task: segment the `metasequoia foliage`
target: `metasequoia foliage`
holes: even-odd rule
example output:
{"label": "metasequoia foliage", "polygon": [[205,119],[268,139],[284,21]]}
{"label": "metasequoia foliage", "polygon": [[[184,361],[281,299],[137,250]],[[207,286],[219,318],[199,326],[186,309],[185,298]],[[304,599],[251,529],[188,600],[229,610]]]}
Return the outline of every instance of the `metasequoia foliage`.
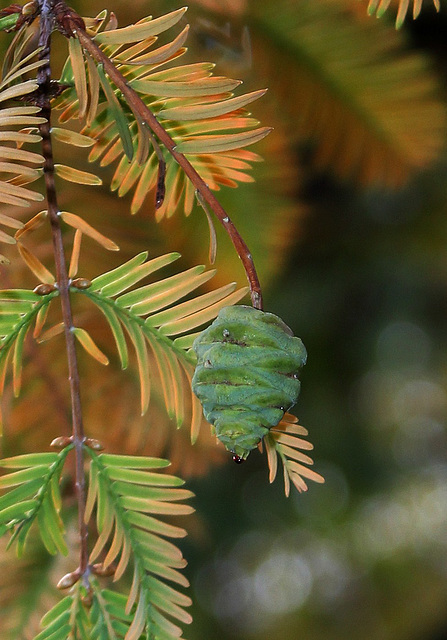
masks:
{"label": "metasequoia foliage", "polygon": [[[447,121],[445,104],[442,98],[442,82],[425,51],[411,46],[406,31],[393,28],[393,10],[397,10],[398,0],[392,2],[384,16],[379,20],[366,14],[367,0],[308,0],[265,2],[194,0],[197,4],[212,7],[217,14],[193,32],[199,44],[211,40],[215,47],[234,47],[240,65],[245,63],[240,41],[244,23],[249,25],[254,65],[270,88],[262,103],[271,105],[273,113],[268,119],[278,130],[278,122],[287,122],[288,144],[305,150],[304,172],[329,171],[342,180],[372,188],[395,188],[406,184],[416,172],[431,165],[443,151]],[[223,18],[217,13],[232,9],[232,38],[212,26],[222,24]],[[432,0],[425,0],[421,8],[428,16],[435,13]]]}
{"label": "metasequoia foliage", "polygon": [[[189,582],[180,571],[187,565],[178,547],[170,540],[185,536],[186,530],[164,519],[189,514],[194,510],[184,502],[192,497],[181,478],[166,473],[167,459],[107,452],[108,444],[85,432],[78,358],[81,349],[103,366],[110,358],[72,314],[79,302],[98,310],[116,345],[117,358],[123,370],[135,359],[140,383],[140,410],[145,415],[156,396],[176,428],[188,425],[192,444],[197,440],[203,420],[201,406],[191,387],[196,357],[191,345],[200,343],[200,328],[225,308],[232,317],[230,330],[239,336],[240,354],[232,354],[233,361],[255,352],[249,341],[251,318],[248,309],[234,306],[249,290],[258,326],[256,347],[262,359],[255,373],[247,373],[245,383],[254,393],[245,404],[243,421],[252,411],[261,430],[251,448],[264,439],[272,482],[276,474],[278,456],[283,462],[286,494],[292,481],[299,491],[308,489],[304,477],[321,483],[322,477],[307,468],[313,461],[301,451],[313,446],[301,437],[308,434],[287,411],[299,395],[298,369],[305,361],[303,345],[275,315],[264,314],[260,284],[250,251],[212,190],[249,180],[250,163],[260,158],[245,147],[262,139],[271,129],[259,125],[244,108],[265,93],[264,89],[234,96],[240,81],[213,75],[212,63],[176,64],[185,51],[188,26],[160,47],[157,38],[180,22],[185,8],[121,28],[106,10],[94,18],[82,18],[60,0],[35,0],[23,6],[14,4],[0,12],[0,28],[15,33],[4,60],[0,92],[0,201],[7,207],[0,214],[0,242],[16,245],[18,254],[38,282],[33,290],[6,288],[0,291],[0,394],[11,376],[14,396],[21,394],[24,351],[31,345],[65,337],[72,434],[60,434],[59,419],[52,420],[52,451],[21,453],[1,459],[0,532],[21,558],[34,549],[56,557],[68,555],[67,530],[76,529],[77,560],[55,582],[69,594],[48,606],[37,635],[13,615],[10,633],[22,633],[37,640],[75,638],[172,639],[183,635],[179,624],[188,624],[190,598],[183,593]],[[83,237],[112,252],[120,246],[85,219],[82,205],[75,213],[59,207],[59,180],[94,187],[103,184],[98,175],[58,161],[52,148],[55,140],[69,147],[88,148],[90,162],[116,166],[110,187],[121,196],[133,191],[131,211],[137,213],[148,194],[152,194],[157,219],[171,216],[179,208],[188,216],[196,202],[205,210],[210,226],[210,257],[215,255],[214,214],[226,230],[245,268],[249,287],[237,288],[236,283],[197,293],[216,273],[202,265],[173,273],[170,265],[181,257],[175,252],[153,257],[146,251],[91,279],[80,274]],[[282,405],[269,411],[268,423],[262,418],[262,407],[271,402],[271,391],[260,380],[282,377],[290,378],[290,392]],[[51,77],[52,33],[57,30],[67,39],[68,56],[59,80]],[[52,233],[53,265],[43,264],[35,238],[46,229]],[[45,208],[26,217],[26,206],[43,201]],[[236,385],[231,376],[222,383],[233,398]],[[239,462],[248,453],[226,442]],[[284,350],[297,347],[297,358],[290,364]],[[276,330],[282,332],[273,355],[269,349]],[[43,178],[43,193],[28,186]],[[64,415],[64,393],[60,395],[59,411]],[[40,596],[36,596],[36,611],[41,611]],[[69,128],[72,119],[81,126]],[[119,581],[120,591],[110,588]],[[59,395],[59,379],[53,389]]]}

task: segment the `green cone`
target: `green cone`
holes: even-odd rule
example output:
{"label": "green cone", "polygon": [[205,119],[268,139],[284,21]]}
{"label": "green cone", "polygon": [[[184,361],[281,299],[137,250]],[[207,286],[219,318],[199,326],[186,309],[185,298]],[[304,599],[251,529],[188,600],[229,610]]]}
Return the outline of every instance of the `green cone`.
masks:
{"label": "green cone", "polygon": [[299,372],[306,361],[306,350],[301,340],[293,335],[291,331],[279,317],[247,306],[240,305],[223,308],[214,322],[195,339],[193,346],[198,361],[192,383],[193,391],[201,401],[205,417],[214,427],[217,436],[229,451],[244,460],[251,450],[255,448],[271,427],[276,426],[285,414],[297,401],[300,389]]}

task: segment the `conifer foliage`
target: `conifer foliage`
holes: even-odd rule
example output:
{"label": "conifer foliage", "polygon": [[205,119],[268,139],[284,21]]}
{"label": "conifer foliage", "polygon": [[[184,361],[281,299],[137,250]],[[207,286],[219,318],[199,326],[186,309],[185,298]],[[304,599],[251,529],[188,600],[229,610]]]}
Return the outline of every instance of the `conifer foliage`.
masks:
{"label": "conifer foliage", "polygon": [[[206,61],[183,62],[189,33],[185,7],[123,27],[108,9],[95,16],[81,17],[62,0],[32,0],[22,6],[16,3],[0,10],[0,32],[10,42],[1,67],[0,88],[0,243],[6,248],[0,258],[6,276],[0,291],[0,395],[11,388],[16,399],[21,394],[27,355],[37,358],[40,344],[64,334],[68,406],[60,409],[71,416],[71,433],[61,434],[57,417],[47,428],[52,434],[44,451],[20,451],[9,431],[6,415],[3,443],[9,455],[0,460],[0,534],[7,550],[4,556],[24,583],[16,599],[0,587],[0,609],[7,608],[8,624],[0,622],[1,638],[108,640],[171,640],[182,637],[183,627],[191,622],[185,559],[176,542],[187,534],[176,518],[193,514],[192,494],[177,475],[166,473],[170,463],[166,458],[131,455],[126,450],[116,451],[107,440],[108,416],[104,415],[104,441],[91,437],[84,422],[79,361],[86,353],[93,367],[116,362],[139,379],[140,400],[131,409],[144,415],[158,402],[174,428],[183,428],[194,446],[205,423],[199,397],[217,436],[240,463],[252,448],[265,450],[272,483],[282,462],[285,492],[307,490],[307,481],[324,482],[311,467],[309,434],[288,411],[299,393],[298,372],[305,362],[305,348],[278,317],[264,312],[260,283],[250,250],[214,192],[252,180],[252,164],[261,158],[248,147],[270,134],[247,109],[266,93],[264,87],[241,94],[239,80],[214,74],[214,64]],[[84,277],[82,247],[86,238],[100,250],[118,252],[121,238],[111,238],[91,223],[87,206],[68,211],[62,207],[64,183],[99,189],[112,169],[109,187],[119,198],[130,195],[130,214],[149,208],[157,222],[202,206],[210,226],[210,263],[217,252],[213,218],[217,218],[231,240],[245,270],[248,288],[232,282],[213,288],[208,284],[217,272],[202,265],[176,269],[174,263],[182,257],[174,250],[155,256],[145,250],[90,278]],[[302,57],[315,71],[323,59],[327,71],[318,78],[339,118],[314,113],[315,78],[307,72],[308,90],[300,98],[316,133],[321,139],[321,165],[327,164],[337,150],[339,137],[327,135],[326,123],[346,122],[340,94],[334,78],[339,74],[355,88],[364,69],[357,46],[350,74],[337,60],[327,62],[326,38],[314,38],[314,24],[323,24],[317,3],[302,2],[309,23],[295,23],[295,10],[282,3],[264,13],[260,2],[255,11],[275,29],[275,17],[288,16],[287,26],[308,53]],[[380,124],[374,134],[385,139],[376,155],[365,155],[359,165],[367,182],[386,172],[389,184],[400,182],[400,169],[392,171],[387,139],[408,139],[405,122],[394,137]],[[6,269],[11,255],[26,266],[36,280],[34,288],[10,288]],[[75,311],[89,307],[111,340],[104,348]],[[379,92],[366,91],[373,101],[360,109],[353,98],[356,126],[351,127],[355,144]],[[345,14],[335,2],[322,1],[326,34]],[[398,0],[396,24],[400,27],[411,5],[416,18],[423,0]],[[408,164],[422,167],[433,155],[434,143],[412,144],[419,155]],[[62,47],[66,46],[60,78],[52,76],[53,47]],[[369,0],[367,12],[381,17],[391,0]],[[427,113],[437,113],[422,84],[415,94]],[[39,239],[45,232],[52,243],[52,263],[43,258]],[[72,166],[73,150],[86,154],[82,166]],[[351,155],[341,161],[340,174],[351,172]],[[236,306],[249,293],[253,308]],[[39,398],[34,411],[41,411],[46,398]],[[290,358],[290,345],[295,345],[296,359]],[[255,330],[253,316],[263,328]],[[202,328],[219,316],[208,330]]]}
{"label": "conifer foliage", "polygon": [[[50,341],[63,332],[65,337],[72,434],[61,436],[55,419],[51,451],[20,453],[1,459],[0,533],[28,567],[28,555],[38,548],[55,557],[65,556],[72,565],[67,574],[56,576],[57,587],[68,595],[55,600],[50,579],[41,582],[50,591],[40,599],[47,607],[36,631],[32,615],[10,625],[35,640],[146,638],[166,640],[182,637],[182,625],[190,623],[188,581],[181,571],[187,564],[174,540],[187,532],[171,520],[192,513],[191,492],[183,487],[183,480],[165,472],[169,460],[107,452],[108,443],[91,438],[84,428],[78,361],[80,349],[105,366],[113,355],[103,351],[86,328],[77,325],[72,316],[78,303],[89,303],[103,319],[105,332],[110,330],[122,370],[135,361],[141,392],[140,413],[148,411],[154,387],[175,427],[189,427],[193,444],[203,422],[201,404],[190,388],[196,357],[191,348],[203,325],[213,320],[222,308],[236,304],[249,290],[253,306],[263,315],[261,290],[252,256],[234,224],[212,191],[250,180],[251,162],[260,158],[247,147],[270,133],[245,108],[265,93],[263,89],[235,96],[240,81],[213,74],[213,65],[207,62],[180,64],[176,61],[184,54],[189,26],[183,26],[161,46],[157,39],[183,21],[185,8],[122,27],[107,10],[94,17],[81,17],[61,0],[34,0],[22,6],[14,4],[0,11],[0,29],[11,37],[0,82],[0,203],[0,243],[16,245],[19,257],[38,281],[34,289],[4,289],[0,291],[0,394],[11,379],[15,397],[20,395],[24,354],[28,343]],[[222,223],[241,259],[250,285],[239,289],[235,283],[201,291],[216,272],[201,265],[173,273],[170,265],[181,257],[175,252],[151,257],[145,251],[90,280],[82,276],[81,242],[85,236],[107,251],[120,251],[117,243],[91,224],[81,205],[76,212],[59,208],[60,181],[95,187],[102,185],[102,177],[54,156],[53,141],[71,148],[88,149],[88,161],[116,167],[110,186],[120,197],[132,191],[131,213],[138,213],[149,194],[159,221],[180,209],[189,216],[196,201],[205,209],[212,228],[211,213]],[[313,461],[298,450],[313,448],[303,437],[308,433],[288,414],[265,440],[272,481],[276,475],[277,455],[283,460],[287,494],[291,480],[300,491],[306,489],[304,477],[321,483],[322,477],[305,467]],[[66,36],[67,56],[60,78],[52,77],[53,31]],[[52,236],[53,265],[44,264],[35,238],[37,229]],[[249,380],[255,404],[260,381],[255,377]],[[9,600],[11,620],[17,621],[13,603]],[[76,543],[68,542],[69,533],[76,529]],[[215,251],[215,237],[211,232],[211,256]],[[276,368],[274,359],[263,367]]]}

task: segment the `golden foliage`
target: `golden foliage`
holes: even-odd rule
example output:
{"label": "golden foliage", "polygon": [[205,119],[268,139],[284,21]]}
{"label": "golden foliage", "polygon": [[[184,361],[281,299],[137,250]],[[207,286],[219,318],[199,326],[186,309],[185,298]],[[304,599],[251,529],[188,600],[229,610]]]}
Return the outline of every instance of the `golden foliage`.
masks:
{"label": "golden foliage", "polygon": [[283,465],[285,492],[287,497],[290,492],[290,483],[291,481],[299,492],[307,491],[308,487],[304,478],[320,483],[324,483],[324,478],[319,474],[303,465],[313,465],[313,460],[301,451],[311,451],[314,445],[298,436],[308,436],[308,431],[298,423],[297,418],[287,412],[282,421],[275,427],[271,429],[264,439],[270,472],[269,477],[271,483],[276,477],[278,456],[281,460]]}
{"label": "golden foliage", "polygon": [[[40,154],[18,148],[27,143],[35,143],[41,140],[40,136],[32,133],[28,130],[18,131],[17,127],[23,128],[35,125],[45,121],[42,117],[35,115],[41,110],[34,106],[8,106],[11,100],[23,99],[37,89],[37,84],[35,80],[19,81],[22,75],[32,72],[44,63],[40,62],[30,62],[31,58],[35,56],[35,52],[21,60],[15,60],[0,82],[0,202],[9,205],[20,207],[28,207],[30,203],[43,200],[42,195],[28,189],[24,186],[38,179],[41,175],[41,169],[35,167],[43,164],[43,158]],[[14,218],[3,213],[0,216],[0,224],[11,228],[18,229],[22,228],[22,223]],[[15,239],[0,229],[0,243],[15,244]],[[0,255],[0,262],[6,262],[5,257]]]}
{"label": "golden foliage", "polygon": [[402,183],[413,169],[426,166],[437,157],[442,147],[446,123],[445,109],[437,97],[438,88],[436,80],[423,56],[415,53],[402,53],[403,43],[401,36],[385,24],[359,20],[345,11],[345,2],[326,0],[317,3],[300,0],[300,11],[292,11],[290,3],[283,1],[273,6],[261,4],[255,13],[264,24],[268,23],[272,36],[280,40],[285,60],[295,60],[296,76],[285,77],[284,88],[296,97],[296,101],[289,98],[284,104],[293,104],[298,116],[298,130],[302,136],[316,138],[315,162],[321,167],[330,166],[341,176],[353,176],[364,183],[381,183],[392,187]]}
{"label": "golden foliage", "polygon": [[[212,75],[213,63],[199,63],[173,67],[169,64],[187,51],[184,45],[188,31],[187,27],[170,43],[151,49],[159,34],[178,22],[184,13],[182,9],[153,20],[145,19],[134,25],[120,29],[104,13],[86,22],[92,36],[159,120],[177,144],[175,150],[188,155],[190,161],[210,187],[216,190],[222,185],[234,187],[240,182],[250,181],[250,162],[259,159],[257,155],[240,149],[260,140],[271,131],[265,127],[255,128],[259,124],[244,108],[264,94],[263,90],[235,97],[232,92],[241,81]],[[162,153],[147,127],[143,126],[108,79],[101,65],[97,66],[78,45],[70,44],[70,55],[61,78],[62,82],[75,85],[55,101],[55,107],[62,110],[60,121],[65,122],[73,118],[79,118],[87,123],[82,133],[96,141],[89,155],[90,161],[100,161],[102,166],[118,163],[110,186],[121,196],[134,190],[131,208],[133,214],[140,209],[148,192],[155,189],[159,178],[157,169]],[[166,200],[158,206],[157,217],[170,216],[182,205],[186,216],[191,213],[196,192],[171,156],[166,153]]]}
{"label": "golden foliage", "polygon": [[311,148],[310,157],[317,169],[329,169],[343,179],[350,178],[363,185],[394,187],[401,185],[416,171],[428,166],[438,158],[444,147],[446,127],[446,110],[441,98],[441,84],[424,53],[409,50],[405,36],[384,22],[368,20],[364,11],[354,10],[355,0],[296,0],[280,0],[274,3],[248,2],[242,19],[249,23],[256,72],[270,89],[265,101],[271,99],[288,123],[288,134],[291,142]]}

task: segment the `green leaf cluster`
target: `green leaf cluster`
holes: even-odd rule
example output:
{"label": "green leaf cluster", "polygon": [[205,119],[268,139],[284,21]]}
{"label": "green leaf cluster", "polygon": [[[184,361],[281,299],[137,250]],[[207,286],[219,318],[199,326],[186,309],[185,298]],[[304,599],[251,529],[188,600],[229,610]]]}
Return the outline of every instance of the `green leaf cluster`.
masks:
{"label": "green leaf cluster", "polygon": [[76,589],[74,594],[67,596],[53,607],[42,619],[41,624],[44,628],[39,634],[35,636],[34,640],[66,640],[71,637],[74,640],[92,640],[94,636],[91,635],[91,627],[88,610],[84,605],[82,601],[82,596],[85,595],[85,589],[82,587]]}
{"label": "green leaf cluster", "polygon": [[78,640],[121,640],[127,637],[130,640],[137,640],[143,638],[156,637],[151,634],[138,634],[128,635],[132,623],[133,615],[126,612],[126,604],[127,598],[122,594],[106,589],[102,589],[97,580],[91,579],[91,592],[88,597],[84,587],[77,587],[72,595],[67,596],[59,602],[43,617],[41,622],[43,629],[39,634],[35,636],[33,640],[64,640],[71,638]]}
{"label": "green leaf cluster", "polygon": [[31,325],[35,321],[35,333],[37,333],[45,317],[52,299],[59,293],[56,291],[44,296],[40,296],[29,290],[14,289],[0,291],[0,396],[3,391],[9,359],[12,353],[12,362],[15,396],[20,393],[23,350],[24,342]]}
{"label": "green leaf cluster", "polygon": [[[184,568],[186,563],[179,549],[166,538],[182,538],[187,533],[184,529],[162,521],[159,516],[189,515],[194,509],[182,502],[192,497],[193,493],[181,487],[185,482],[178,477],[159,472],[170,464],[168,460],[121,455],[99,454],[85,445],[85,451],[90,460],[90,474],[85,520],[88,524],[95,510],[98,536],[89,558],[91,569],[100,576],[113,574],[115,582],[124,575],[129,564],[133,567],[132,587],[127,598],[99,588],[95,578],[75,585],[71,594],[56,605],[42,620],[43,631],[36,636],[37,640],[73,637],[85,640],[93,638],[139,638],[144,631],[155,639],[166,640],[181,637],[181,629],[170,618],[186,623],[192,620],[183,608],[191,604],[191,599],[166,582],[186,587],[189,583],[179,570]],[[0,535],[11,533],[9,545],[16,541],[18,554],[22,555],[33,522],[37,523],[40,536],[48,552],[67,554],[68,550],[64,537],[64,526],[59,514],[61,506],[60,482],[65,460],[74,445],[69,445],[58,453],[34,453],[2,459],[1,466],[11,471],[0,478],[0,488],[9,490],[0,498]]]}
{"label": "green leaf cluster", "polygon": [[183,483],[182,479],[156,471],[169,465],[169,461],[159,459],[106,454],[98,455],[86,448],[91,459],[89,488],[85,520],[89,520],[94,507],[96,507],[96,522],[99,536],[90,556],[90,563],[105,554],[100,571],[106,571],[118,559],[117,564],[114,568],[114,580],[118,580],[124,573],[131,559],[133,564],[132,584],[125,608],[127,617],[136,605],[126,639],[137,638],[146,630],[151,637],[165,639],[180,637],[181,629],[170,621],[170,617],[188,624],[192,618],[183,609],[191,604],[190,598],[165,582],[167,581],[186,587],[189,583],[178,570],[187,565],[179,549],[164,538],[169,537],[179,538],[187,534],[184,530],[159,520],[160,515],[186,515],[194,511],[191,507],[180,502],[193,496],[190,491],[180,488]]}
{"label": "green leaf cluster", "polygon": [[72,446],[70,445],[59,453],[37,453],[21,455],[1,460],[0,464],[3,468],[17,470],[6,474],[0,478],[0,489],[11,489],[0,498],[0,535],[11,532],[10,544],[17,540],[17,553],[21,555],[32,524],[37,521],[40,535],[47,550],[50,554],[61,553],[65,555],[68,551],[64,536],[64,525],[60,515],[61,504],[60,483],[61,475],[66,457]]}

